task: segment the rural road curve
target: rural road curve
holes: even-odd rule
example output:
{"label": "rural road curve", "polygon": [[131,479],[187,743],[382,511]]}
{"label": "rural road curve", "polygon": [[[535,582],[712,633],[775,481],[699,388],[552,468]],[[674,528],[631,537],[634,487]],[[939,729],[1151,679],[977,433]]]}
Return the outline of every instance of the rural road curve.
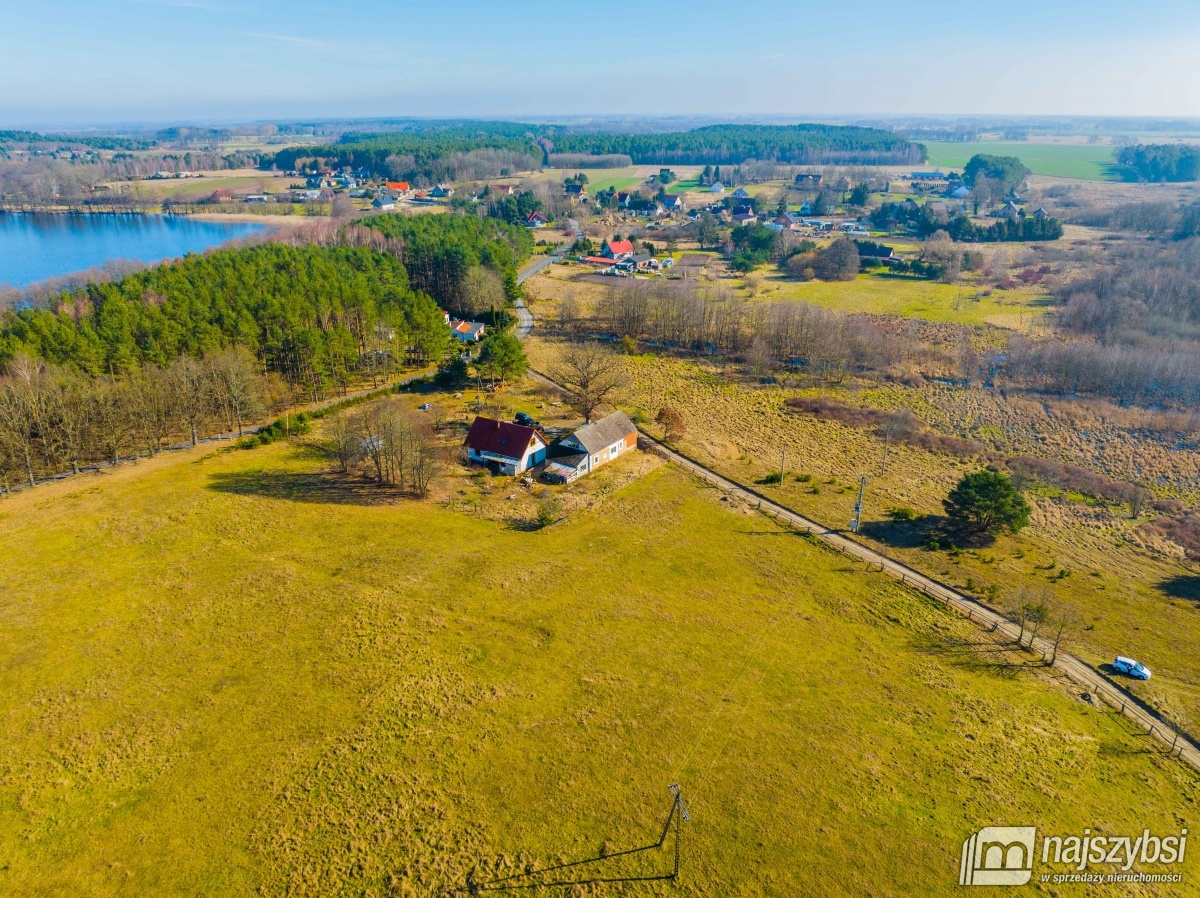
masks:
{"label": "rural road curve", "polygon": [[[765,514],[819,539],[841,552],[857,559],[904,584],[948,605],[988,632],[1016,642],[1020,633],[1018,625],[970,597],[864,545],[795,512],[685,456],[646,434],[639,427],[640,440],[669,461],[732,496],[736,496]],[[1200,771],[1200,750],[1191,738],[1174,731],[1130,692],[1080,659],[1060,650],[1053,665],[1071,680],[1134,721],[1192,767]],[[517,334],[523,341],[534,326],[534,317],[521,300],[516,303],[520,321]],[[1037,637],[1028,648],[1042,652],[1044,659],[1053,655],[1053,645],[1048,641]],[[520,283],[549,264],[549,257],[524,270],[518,279]],[[564,388],[545,375],[530,369],[530,377],[560,390]]]}

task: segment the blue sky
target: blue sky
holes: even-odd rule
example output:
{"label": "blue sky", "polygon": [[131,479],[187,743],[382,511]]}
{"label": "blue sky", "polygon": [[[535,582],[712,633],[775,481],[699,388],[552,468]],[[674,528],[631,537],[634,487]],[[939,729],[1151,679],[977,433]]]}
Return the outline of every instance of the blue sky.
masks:
{"label": "blue sky", "polygon": [[305,117],[415,116],[519,116],[576,114],[831,115],[842,113],[945,113],[1200,116],[1200,4],[1194,0],[1037,0],[916,0],[903,4],[873,0],[806,2],[775,0],[603,3],[568,0],[544,4],[504,0],[352,0],[346,3],[293,0],[4,0],[0,21],[0,127]]}

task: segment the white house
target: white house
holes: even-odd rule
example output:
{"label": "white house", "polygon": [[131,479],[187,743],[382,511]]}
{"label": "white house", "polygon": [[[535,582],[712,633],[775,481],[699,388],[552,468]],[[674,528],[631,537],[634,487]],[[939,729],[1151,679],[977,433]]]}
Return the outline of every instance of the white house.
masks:
{"label": "white house", "polygon": [[477,342],[485,336],[485,324],[480,322],[474,322],[450,318],[448,322],[451,328],[452,337],[464,344]]}
{"label": "white house", "polygon": [[465,442],[468,458],[473,462],[486,465],[500,474],[514,475],[530,469],[546,458],[547,442],[536,429],[508,422],[503,422],[480,416],[474,420]]}

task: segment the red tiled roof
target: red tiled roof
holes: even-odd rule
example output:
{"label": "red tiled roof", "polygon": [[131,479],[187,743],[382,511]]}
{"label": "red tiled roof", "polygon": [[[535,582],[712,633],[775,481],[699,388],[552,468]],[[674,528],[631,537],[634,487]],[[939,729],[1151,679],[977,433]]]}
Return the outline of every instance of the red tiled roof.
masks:
{"label": "red tiled roof", "polygon": [[401,191],[407,191],[411,188],[409,182],[405,181],[397,181],[399,182],[388,181],[387,186],[389,189]]}
{"label": "red tiled roof", "polygon": [[583,262],[595,264],[611,265],[614,263],[614,259],[606,257],[596,256],[587,256],[582,258]]}
{"label": "red tiled roof", "polygon": [[479,452],[486,452],[511,458],[521,459],[533,439],[540,438],[535,429],[508,422],[502,422],[481,416],[476,418],[472,425],[465,442],[466,446]]}
{"label": "red tiled roof", "polygon": [[609,251],[615,254],[629,253],[633,253],[633,243],[629,240],[614,240],[607,243]]}

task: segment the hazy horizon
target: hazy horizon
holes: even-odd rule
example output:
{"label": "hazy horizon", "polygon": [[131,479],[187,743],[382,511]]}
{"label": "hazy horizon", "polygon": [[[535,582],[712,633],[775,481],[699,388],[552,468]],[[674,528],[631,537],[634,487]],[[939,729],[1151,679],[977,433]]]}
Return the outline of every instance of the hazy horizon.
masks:
{"label": "hazy horizon", "polygon": [[[1200,72],[1190,63],[1200,35],[1200,5],[1173,0],[1139,8],[1124,0],[1067,0],[1055,5],[1018,0],[1005,5],[927,0],[902,9],[873,0],[846,7],[810,7],[769,0],[734,8],[708,0],[655,2],[606,19],[601,11],[534,13],[512,2],[409,3],[405,8],[369,0],[346,9],[311,0],[236,5],[228,0],[118,0],[102,6],[71,0],[52,4],[12,0],[0,42],[0,126],[61,127],[114,124],[406,117],[702,116],[716,118],[781,117],[806,118],[930,115],[1041,116],[1186,118],[1200,116]],[[45,34],[48,13],[54,21],[53,52],[29,34]]]}

